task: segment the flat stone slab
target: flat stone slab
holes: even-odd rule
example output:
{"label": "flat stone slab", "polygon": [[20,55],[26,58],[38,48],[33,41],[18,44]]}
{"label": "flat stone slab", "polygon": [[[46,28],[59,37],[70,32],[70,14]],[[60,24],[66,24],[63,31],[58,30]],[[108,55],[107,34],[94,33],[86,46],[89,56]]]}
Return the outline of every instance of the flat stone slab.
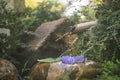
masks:
{"label": "flat stone slab", "polygon": [[93,61],[89,61],[85,63],[75,64],[65,64],[60,61],[59,62],[49,63],[40,63],[40,62],[35,65],[32,70],[30,78],[32,79],[30,80],[79,80],[83,78],[86,78],[91,79],[95,77],[99,74],[100,74],[100,71],[97,69],[101,69],[101,68],[100,64],[97,63]]}

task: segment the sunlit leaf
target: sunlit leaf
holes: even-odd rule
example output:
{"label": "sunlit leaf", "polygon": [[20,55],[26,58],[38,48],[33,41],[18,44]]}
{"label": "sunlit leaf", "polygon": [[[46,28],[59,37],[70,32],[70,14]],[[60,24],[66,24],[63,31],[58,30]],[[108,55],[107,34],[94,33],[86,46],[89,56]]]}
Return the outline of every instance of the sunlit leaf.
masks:
{"label": "sunlit leaf", "polygon": [[36,61],[41,62],[55,62],[60,61],[60,58],[46,58],[44,59],[39,59]]}

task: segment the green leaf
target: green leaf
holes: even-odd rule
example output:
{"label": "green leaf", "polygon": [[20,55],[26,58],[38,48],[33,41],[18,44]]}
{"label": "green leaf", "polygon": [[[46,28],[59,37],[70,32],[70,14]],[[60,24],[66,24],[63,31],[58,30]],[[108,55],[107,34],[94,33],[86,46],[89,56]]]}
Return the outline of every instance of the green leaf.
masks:
{"label": "green leaf", "polygon": [[36,61],[41,62],[50,62],[48,63],[60,61],[60,58],[46,58],[44,59],[39,59]]}
{"label": "green leaf", "polygon": [[63,80],[68,80],[69,78],[70,73],[71,75],[71,71],[67,71],[64,75],[62,79]]}

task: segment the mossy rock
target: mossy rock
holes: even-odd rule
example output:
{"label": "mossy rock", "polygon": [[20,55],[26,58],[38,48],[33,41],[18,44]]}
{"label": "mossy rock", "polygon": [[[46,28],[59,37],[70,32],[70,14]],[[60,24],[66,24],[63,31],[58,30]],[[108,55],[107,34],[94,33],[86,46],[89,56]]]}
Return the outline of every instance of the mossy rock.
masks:
{"label": "mossy rock", "polygon": [[0,58],[0,80],[19,80],[18,77],[19,76],[18,72],[16,68],[12,63],[7,60]]}
{"label": "mossy rock", "polygon": [[86,80],[91,80],[101,73],[101,65],[95,62],[92,61],[88,62],[79,64],[75,64],[71,65],[65,64],[61,62],[47,63],[43,63],[39,62],[35,65],[34,66],[31,73],[30,78],[30,80],[83,80],[81,79],[86,78]]}

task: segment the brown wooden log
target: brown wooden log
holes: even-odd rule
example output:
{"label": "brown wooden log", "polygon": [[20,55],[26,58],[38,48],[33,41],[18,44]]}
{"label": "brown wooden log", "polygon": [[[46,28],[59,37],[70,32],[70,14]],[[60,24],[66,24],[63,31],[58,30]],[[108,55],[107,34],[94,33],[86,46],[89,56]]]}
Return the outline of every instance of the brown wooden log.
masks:
{"label": "brown wooden log", "polygon": [[93,21],[82,23],[75,25],[72,30],[72,33],[78,33],[83,32],[90,28],[90,27],[98,25],[97,24],[97,20],[95,21]]}

